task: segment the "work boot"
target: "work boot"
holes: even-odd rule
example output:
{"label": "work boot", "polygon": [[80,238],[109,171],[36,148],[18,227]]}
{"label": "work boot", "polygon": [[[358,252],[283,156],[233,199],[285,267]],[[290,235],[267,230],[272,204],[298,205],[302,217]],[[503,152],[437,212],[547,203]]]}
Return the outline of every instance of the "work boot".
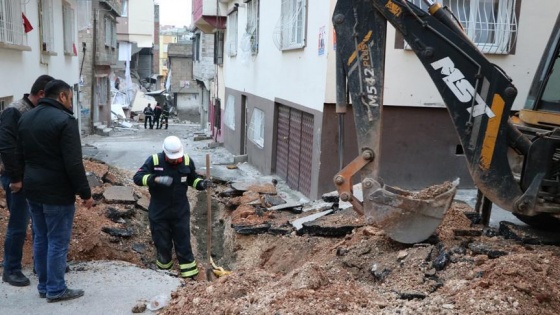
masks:
{"label": "work boot", "polygon": [[51,298],[47,297],[47,302],[50,303],[54,302],[70,300],[78,298],[84,295],[84,291],[79,289],[71,289],[67,288],[62,294],[57,297],[55,297]]}
{"label": "work boot", "polygon": [[3,273],[2,280],[13,286],[16,286],[21,287],[30,285],[30,280],[20,271],[15,271],[17,272],[7,273]]}

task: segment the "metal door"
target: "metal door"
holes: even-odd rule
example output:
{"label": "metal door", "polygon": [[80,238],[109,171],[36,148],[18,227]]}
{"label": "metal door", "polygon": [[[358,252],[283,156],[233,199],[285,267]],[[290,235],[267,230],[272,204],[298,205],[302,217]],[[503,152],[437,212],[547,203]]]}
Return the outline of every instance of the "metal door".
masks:
{"label": "metal door", "polygon": [[291,108],[279,104],[277,113],[278,117],[276,157],[276,174],[285,180],[290,188],[298,190],[304,194],[309,196],[311,189],[311,175],[313,144],[313,115]]}

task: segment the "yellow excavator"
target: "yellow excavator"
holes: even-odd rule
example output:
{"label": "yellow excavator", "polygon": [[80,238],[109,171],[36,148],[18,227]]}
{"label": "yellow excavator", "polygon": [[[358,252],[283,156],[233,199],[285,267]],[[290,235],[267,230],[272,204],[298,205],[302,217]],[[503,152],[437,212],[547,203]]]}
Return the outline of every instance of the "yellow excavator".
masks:
{"label": "yellow excavator", "polygon": [[[405,191],[385,184],[378,178],[378,161],[382,111],[386,31],[387,21],[394,26],[420,60],[443,98],[463,148],[470,174],[481,196],[480,206],[488,218],[492,203],[511,212],[523,221],[538,228],[556,229],[560,227],[560,113],[560,71],[554,71],[558,64],[560,41],[560,18],[556,23],[533,82],[525,108],[515,115],[511,109],[518,91],[505,71],[489,61],[466,34],[461,24],[449,8],[431,0],[425,0],[427,11],[406,0],[338,0],[332,19],[337,37],[337,112],[342,116],[351,97],[360,154],[333,178],[341,200],[350,202],[355,210],[365,216],[367,222],[382,227],[392,239],[404,243],[415,243],[427,239],[440,224],[455,195],[457,183],[450,183],[433,188],[424,194]],[[360,173],[364,201],[359,201],[353,193],[352,177]]]}

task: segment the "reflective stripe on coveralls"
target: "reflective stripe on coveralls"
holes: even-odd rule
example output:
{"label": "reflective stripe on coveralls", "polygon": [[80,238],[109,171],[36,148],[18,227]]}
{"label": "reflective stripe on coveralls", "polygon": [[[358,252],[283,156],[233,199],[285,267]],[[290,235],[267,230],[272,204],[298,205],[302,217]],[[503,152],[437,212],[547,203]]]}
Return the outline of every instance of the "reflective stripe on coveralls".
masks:
{"label": "reflective stripe on coveralls", "polygon": [[173,265],[173,261],[170,261],[170,262],[166,264],[162,263],[158,260],[156,260],[156,264],[159,269],[170,270]]}
{"label": "reflective stripe on coveralls", "polygon": [[184,264],[180,264],[180,271],[181,277],[192,277],[198,274],[199,271],[198,270],[197,266],[196,261],[191,262],[193,263]]}
{"label": "reflective stripe on coveralls", "polygon": [[[152,157],[154,166],[160,165],[159,164],[159,159],[158,154],[153,154]],[[190,162],[190,160],[189,156],[185,154],[184,157],[184,164],[187,166],[189,166]],[[150,175],[145,175],[142,179],[142,184],[145,186],[147,186],[148,179]],[[202,180],[201,178],[198,178],[194,180],[192,186],[195,189],[198,183],[198,182]]]}

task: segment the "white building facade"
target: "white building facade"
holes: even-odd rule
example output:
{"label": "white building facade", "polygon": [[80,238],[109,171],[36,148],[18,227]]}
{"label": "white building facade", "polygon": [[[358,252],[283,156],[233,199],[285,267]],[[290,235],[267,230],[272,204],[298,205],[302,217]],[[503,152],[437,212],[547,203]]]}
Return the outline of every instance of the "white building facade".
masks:
{"label": "white building facade", "polygon": [[[300,0],[266,0],[234,1],[220,0],[217,12],[227,16],[224,44],[223,68],[218,66],[214,96],[221,100],[224,146],[234,154],[246,154],[249,162],[266,174],[274,173],[285,179],[290,186],[313,198],[333,189],[332,178],[338,170],[338,128],[335,110],[335,65],[336,43],[331,20],[336,1]],[[411,189],[418,189],[460,176],[464,187],[472,186],[462,149],[448,113],[437,90],[415,54],[408,49],[393,27],[389,25],[387,35],[384,95],[383,132],[380,161],[380,176],[389,184]],[[532,79],[560,8],[560,2],[555,0],[539,1],[538,6],[527,0],[445,0],[466,27],[468,34],[491,61],[505,70],[519,90],[514,109],[522,109]],[[359,154],[351,108],[345,118],[344,166]]]}
{"label": "white building facade", "polygon": [[[29,92],[33,83],[37,77],[43,74],[47,74],[76,86],[79,82],[79,70],[78,53],[80,46],[77,42],[76,15],[76,0],[32,0],[26,1],[0,0],[0,73],[3,78],[3,82],[0,86],[0,105],[2,109],[13,101],[22,98],[23,94]],[[23,25],[26,18],[27,26]],[[80,110],[74,106],[76,111]]]}

